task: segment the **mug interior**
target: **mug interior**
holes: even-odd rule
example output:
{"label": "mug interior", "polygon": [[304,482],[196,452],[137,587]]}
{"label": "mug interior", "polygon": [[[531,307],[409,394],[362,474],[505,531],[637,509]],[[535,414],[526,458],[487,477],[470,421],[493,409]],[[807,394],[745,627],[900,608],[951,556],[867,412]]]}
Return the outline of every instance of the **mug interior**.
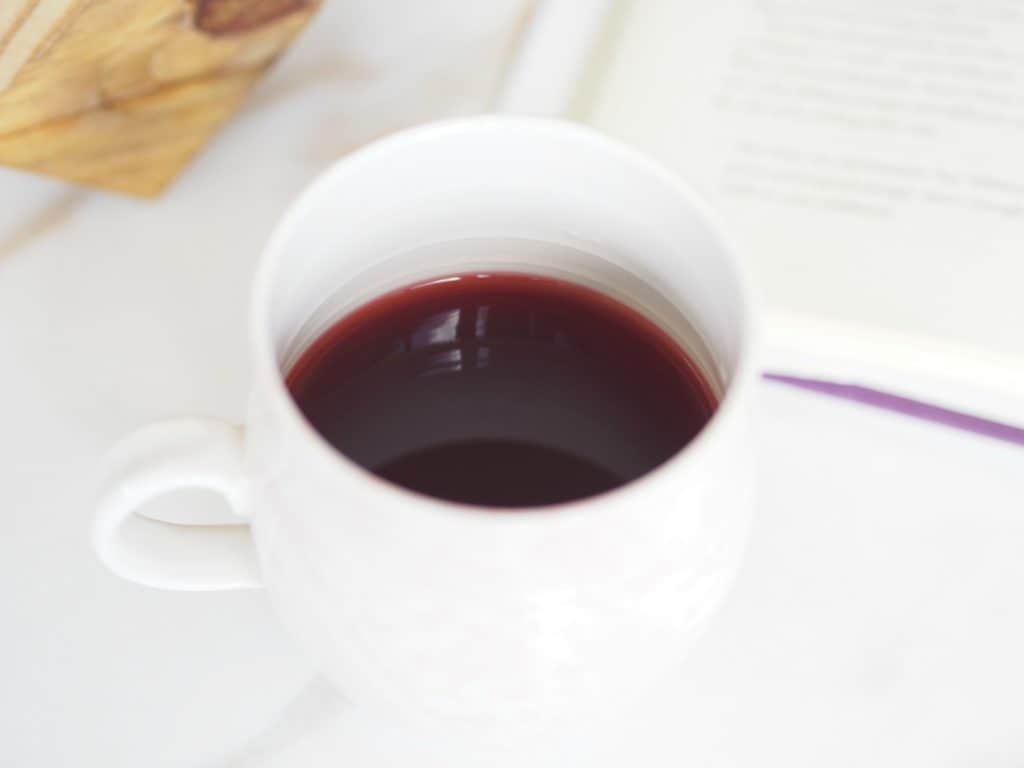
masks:
{"label": "mug interior", "polygon": [[312,342],[346,312],[390,290],[429,279],[469,271],[531,273],[576,282],[600,291],[641,312],[670,334],[696,362],[721,401],[735,381],[749,342],[749,306],[735,263],[699,203],[674,178],[637,153],[583,127],[564,122],[529,118],[485,117],[434,124],[382,140],[341,161],[309,189],[285,219],[271,243],[258,281],[254,315],[257,335],[280,380]]}
{"label": "mug interior", "polygon": [[681,310],[661,293],[613,260],[574,244],[520,237],[471,237],[433,242],[395,253],[380,261],[369,264],[328,295],[297,325],[287,324],[292,331],[281,338],[277,359],[280,371],[286,375],[308,347],[343,316],[371,300],[396,289],[458,274],[526,273],[580,284],[612,297],[649,318],[676,340],[698,366],[717,397],[721,399],[728,376],[701,333]]}

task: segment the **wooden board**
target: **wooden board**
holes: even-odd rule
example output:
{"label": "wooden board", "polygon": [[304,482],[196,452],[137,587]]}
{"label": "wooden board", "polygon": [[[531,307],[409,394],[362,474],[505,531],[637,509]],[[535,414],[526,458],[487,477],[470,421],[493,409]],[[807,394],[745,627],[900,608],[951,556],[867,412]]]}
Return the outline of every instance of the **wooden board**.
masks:
{"label": "wooden board", "polygon": [[132,194],[152,196],[163,190],[218,127],[232,115],[251,86],[300,31],[316,9],[319,0],[0,0],[0,164]]}

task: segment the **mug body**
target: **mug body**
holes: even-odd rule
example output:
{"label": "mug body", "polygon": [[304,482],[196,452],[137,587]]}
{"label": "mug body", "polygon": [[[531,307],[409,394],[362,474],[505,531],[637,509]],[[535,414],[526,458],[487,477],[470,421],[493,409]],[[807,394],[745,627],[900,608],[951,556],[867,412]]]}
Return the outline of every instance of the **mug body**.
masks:
{"label": "mug body", "polygon": [[[264,582],[283,621],[325,674],[355,700],[388,704],[419,716],[476,723],[551,722],[638,697],[680,662],[723,597],[738,565],[752,504],[752,470],[748,456],[747,412],[756,369],[753,309],[737,261],[703,207],[684,186],[645,157],[589,130],[566,122],[512,117],[478,117],[425,126],[382,140],[338,162],[304,194],[282,221],[267,247],[256,283],[251,319],[254,381],[245,450],[250,519]],[[382,481],[338,453],[306,422],[285,389],[284,376],[308,345],[342,315],[375,296],[416,281],[473,270],[526,272],[567,279],[599,289],[646,314],[681,342],[720,396],[719,409],[704,430],[676,456],[637,481],[600,496],[566,504],[512,511],[460,505],[422,496]]]}

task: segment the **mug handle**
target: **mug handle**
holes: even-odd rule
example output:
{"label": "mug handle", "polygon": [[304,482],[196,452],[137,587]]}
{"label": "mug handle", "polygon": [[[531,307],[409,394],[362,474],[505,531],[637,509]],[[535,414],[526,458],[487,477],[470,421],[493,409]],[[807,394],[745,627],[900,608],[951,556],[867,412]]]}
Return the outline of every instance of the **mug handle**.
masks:
{"label": "mug handle", "polygon": [[94,530],[94,546],[101,560],[115,573],[128,580],[156,588],[185,591],[206,591],[257,588],[262,582],[248,525],[202,525],[174,524],[143,517],[136,511],[147,502],[166,493],[187,488],[209,489],[222,495],[235,515],[244,520],[248,485],[244,470],[242,429],[216,420],[180,419],[145,426],[121,441],[109,455],[107,476],[100,494]]}

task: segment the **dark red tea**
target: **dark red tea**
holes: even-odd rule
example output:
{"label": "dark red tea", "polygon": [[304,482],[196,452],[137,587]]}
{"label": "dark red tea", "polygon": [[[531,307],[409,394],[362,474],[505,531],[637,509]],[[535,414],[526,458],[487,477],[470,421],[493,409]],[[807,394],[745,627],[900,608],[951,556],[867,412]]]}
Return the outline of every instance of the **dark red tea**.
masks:
{"label": "dark red tea", "polygon": [[442,499],[496,507],[530,507],[579,499],[613,489],[649,472],[685,446],[709,420],[717,404],[711,390],[694,363],[665,332],[633,310],[600,293],[568,282],[523,274],[461,274],[407,287],[376,299],[341,319],[306,351],[287,377],[288,386],[305,417],[336,449],[374,473],[401,486]]}

